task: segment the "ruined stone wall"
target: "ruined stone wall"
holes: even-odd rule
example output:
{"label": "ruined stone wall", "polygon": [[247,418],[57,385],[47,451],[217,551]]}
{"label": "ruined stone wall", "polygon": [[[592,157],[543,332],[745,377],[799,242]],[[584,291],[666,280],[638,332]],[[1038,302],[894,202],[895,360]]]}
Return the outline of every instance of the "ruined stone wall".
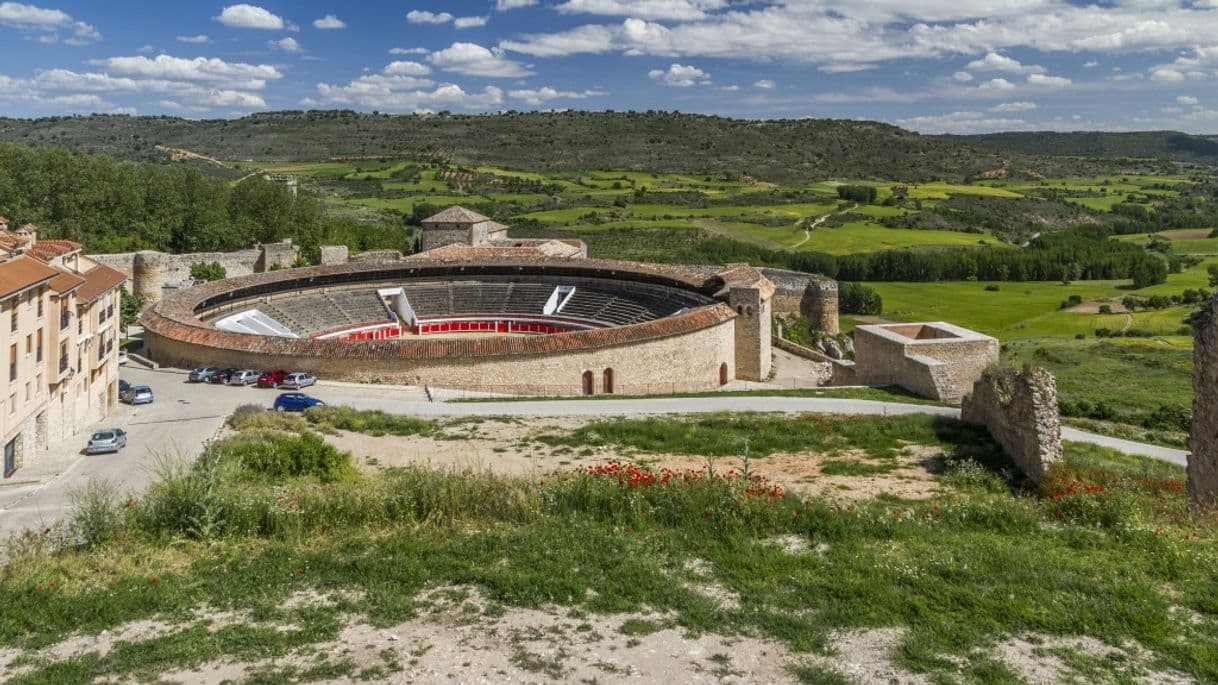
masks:
{"label": "ruined stone wall", "polygon": [[320,265],[325,266],[343,264],[349,262],[349,248],[345,245],[322,245],[319,250],[319,261]]}
{"label": "ruined stone wall", "polygon": [[1028,477],[1035,481],[1042,480],[1048,466],[1061,458],[1062,451],[1060,422],[1055,379],[1051,373],[1039,367],[1030,367],[1019,373],[1008,367],[994,367],[986,370],[963,401],[961,417],[966,422],[985,426],[1002,449]]}
{"label": "ruined stone wall", "polygon": [[769,268],[758,268],[774,285],[773,310],[778,313],[798,313],[808,318],[815,329],[836,335],[840,330],[839,321],[838,286],[836,281],[822,276],[793,271]]}
{"label": "ruined stone wall", "polygon": [[188,253],[177,255],[154,251],[88,255],[88,258],[116,269],[127,275],[129,280],[123,285],[126,290],[143,298],[146,307],[162,299],[164,285],[174,285],[189,279],[191,266],[195,264],[216,262],[225,268],[227,278],[263,272],[275,268],[289,268],[299,254],[299,248],[288,242],[280,242],[240,251]]}
{"label": "ruined stone wall", "polygon": [[1218,295],[1194,317],[1193,387],[1194,395],[1189,443],[1190,449],[1187,466],[1187,477],[1190,506],[1195,512],[1218,510]]}
{"label": "ruined stone wall", "polygon": [[421,236],[421,251],[425,251],[451,244],[471,244],[472,240],[471,232],[469,224],[447,223],[424,224]]}
{"label": "ruined stone wall", "polygon": [[411,358],[387,353],[383,358],[308,357],[262,354],[207,347],[146,332],[145,345],[151,357],[164,364],[183,368],[205,363],[228,367],[285,368],[310,372],[324,379],[401,384],[544,395],[581,395],[583,372],[591,371],[596,394],[602,394],[605,369],[612,369],[614,393],[635,394],[708,391],[719,387],[721,365],[726,365],[728,382],[736,377],[734,318],[714,326],[672,337],[623,344],[607,348],[569,350],[550,354],[492,357]]}
{"label": "ruined stone wall", "polygon": [[921,396],[958,405],[987,367],[999,360],[999,344],[996,339],[958,328],[969,337],[941,340],[919,340],[883,334],[883,326],[859,326],[854,333],[855,357],[854,374],[856,383],[871,386],[899,386]]}

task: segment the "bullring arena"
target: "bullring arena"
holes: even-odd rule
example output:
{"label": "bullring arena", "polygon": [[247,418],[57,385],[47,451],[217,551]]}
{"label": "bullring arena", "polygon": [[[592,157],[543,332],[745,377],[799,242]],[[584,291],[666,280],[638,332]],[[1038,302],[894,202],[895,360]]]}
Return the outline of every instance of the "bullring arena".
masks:
{"label": "bullring arena", "polygon": [[555,258],[423,259],[363,262],[266,272],[219,281],[180,291],[160,301],[144,314],[146,353],[161,364],[187,366],[196,364],[305,370],[330,379],[539,394],[586,394],[708,390],[738,379],[764,380],[770,369],[770,303],[774,287],[758,271],[740,264],[714,272],[626,262]]}

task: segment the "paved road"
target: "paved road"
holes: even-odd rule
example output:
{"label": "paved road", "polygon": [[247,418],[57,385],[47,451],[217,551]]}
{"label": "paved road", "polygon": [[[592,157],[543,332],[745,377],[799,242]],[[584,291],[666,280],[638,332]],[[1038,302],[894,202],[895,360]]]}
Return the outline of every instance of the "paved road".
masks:
{"label": "paved road", "polygon": [[[120,374],[131,383],[152,385],[158,401],[139,407],[120,406],[100,427],[119,426],[129,430],[129,446],[119,454],[86,456],[81,451],[87,435],[70,444],[56,447],[6,481],[0,481],[0,539],[25,528],[42,528],[59,519],[69,507],[71,492],[96,477],[111,480],[133,494],[144,489],[153,476],[152,469],[161,457],[195,458],[206,441],[217,434],[225,418],[239,405],[252,403],[267,406],[274,400],[275,391],[186,383],[182,372],[129,368]],[[725,411],[804,412],[878,415],[925,414],[958,417],[958,408],[833,398],[763,397],[726,396],[722,397],[591,400],[497,401],[456,403],[429,403],[421,389],[324,382],[308,391],[332,404],[426,416],[510,415],[515,416],[595,416],[637,414],[677,414]],[[1185,465],[1187,452],[1131,442],[1064,428],[1063,438],[1114,448],[1124,452]]]}

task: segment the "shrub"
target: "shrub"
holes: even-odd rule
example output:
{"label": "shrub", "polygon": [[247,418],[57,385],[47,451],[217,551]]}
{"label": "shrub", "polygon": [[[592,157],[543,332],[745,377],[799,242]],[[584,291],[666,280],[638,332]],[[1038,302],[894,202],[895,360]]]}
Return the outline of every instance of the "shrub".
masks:
{"label": "shrub", "polygon": [[190,275],[193,279],[205,281],[223,280],[226,276],[226,268],[218,262],[214,261],[212,262],[202,262],[192,264],[190,268]]}
{"label": "shrub", "polygon": [[237,462],[247,478],[254,480],[268,479],[277,480],[300,477],[314,478],[322,483],[346,479],[355,474],[350,454],[339,450],[326,442],[315,433],[307,431],[295,437],[289,437],[279,434],[251,433],[231,438],[218,444],[216,448],[223,456]]}
{"label": "shrub", "polygon": [[117,487],[110,481],[99,479],[91,479],[81,488],[70,492],[69,497],[71,508],[69,529],[72,535],[87,547],[91,548],[104,545],[114,539],[123,525],[123,517]]}
{"label": "shrub", "polygon": [[378,410],[358,410],[347,407],[318,407],[309,410],[306,415],[309,422],[324,427],[363,433],[376,436],[389,434],[401,436],[429,434],[437,428],[434,422],[402,415],[394,415]]}
{"label": "shrub", "polygon": [[985,290],[989,292],[997,292],[1001,289],[998,284],[991,283],[985,286]]}

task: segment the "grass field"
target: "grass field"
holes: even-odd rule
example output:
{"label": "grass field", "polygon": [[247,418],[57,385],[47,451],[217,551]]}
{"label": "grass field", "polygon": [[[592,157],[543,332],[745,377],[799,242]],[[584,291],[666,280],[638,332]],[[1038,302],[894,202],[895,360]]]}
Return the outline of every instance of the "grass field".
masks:
{"label": "grass field", "polygon": [[[80,497],[71,527],[11,543],[0,587],[0,644],[9,651],[0,675],[13,684],[157,680],[238,665],[256,681],[429,679],[423,664],[441,625],[422,621],[442,595],[445,620],[506,636],[504,664],[524,680],[562,680],[576,660],[571,650],[537,651],[543,635],[522,631],[520,617],[550,610],[573,620],[560,643],[596,645],[580,631],[622,632],[634,639],[621,649],[652,649],[651,635],[668,628],[690,640],[706,635],[759,640],[795,681],[810,683],[851,682],[842,651],[854,635],[881,642],[869,658],[889,676],[938,682],[1014,683],[1030,677],[1029,664],[1061,663],[1057,677],[1078,682],[1218,680],[1218,543],[1212,528],[1187,517],[1181,469],[1070,443],[1042,486],[1024,485],[981,430],[930,417],[709,417],[607,421],[546,438],[556,442],[628,443],[644,450],[719,455],[749,436],[761,462],[769,450],[806,449],[801,437],[830,452],[855,455],[824,466],[835,474],[865,473],[915,448],[936,456],[935,494],[917,501],[882,495],[850,504],[819,498],[803,499],[723,470],[666,473],[612,466],[521,479],[420,469],[356,470],[348,457],[264,413],[248,417],[239,434],[215,445],[193,469],[170,468],[145,496],[131,499],[98,485]],[[683,654],[692,669],[730,676],[739,645],[723,654]],[[1028,664],[1002,658],[1017,637],[1033,640]],[[440,667],[455,670],[481,656],[475,643]],[[347,646],[359,630],[375,638],[357,650]],[[84,543],[56,552],[52,544],[71,538]],[[90,649],[96,635],[108,648]]]}

